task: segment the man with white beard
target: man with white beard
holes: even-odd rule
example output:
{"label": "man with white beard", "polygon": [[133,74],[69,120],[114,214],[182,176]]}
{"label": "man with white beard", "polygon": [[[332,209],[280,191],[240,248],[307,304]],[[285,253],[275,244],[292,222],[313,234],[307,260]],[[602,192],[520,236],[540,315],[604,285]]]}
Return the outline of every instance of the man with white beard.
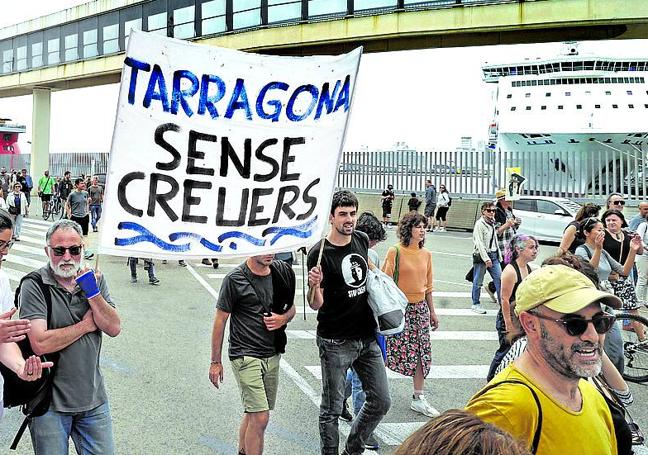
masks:
{"label": "man with white beard", "polygon": [[610,411],[604,399],[597,389],[585,379],[601,373],[601,360],[604,338],[614,323],[615,317],[604,312],[602,304],[618,307],[621,303],[616,296],[597,290],[589,279],[579,272],[564,265],[549,265],[531,273],[518,287],[515,311],[528,339],[526,351],[472,398],[466,408],[484,421],[499,427],[526,443],[532,453],[543,455],[559,453],[606,454],[617,454],[617,442]]}
{"label": "man with white beard", "polygon": [[103,332],[112,337],[119,335],[121,329],[120,320],[110,296],[106,282],[102,275],[86,268],[82,265],[84,250],[82,229],[76,222],[64,219],[56,222],[47,230],[45,251],[50,263],[38,270],[41,280],[49,289],[51,300],[51,316],[48,328],[47,315],[47,303],[40,286],[35,280],[27,280],[22,283],[20,295],[20,317],[31,321],[30,344],[37,355],[59,352],[60,356],[53,381],[53,393],[49,411],[42,416],[33,418],[29,425],[32,442],[35,454],[68,454],[69,438],[73,441],[78,454],[114,454],[114,446],[111,415],[102,375],[99,368],[99,361]]}

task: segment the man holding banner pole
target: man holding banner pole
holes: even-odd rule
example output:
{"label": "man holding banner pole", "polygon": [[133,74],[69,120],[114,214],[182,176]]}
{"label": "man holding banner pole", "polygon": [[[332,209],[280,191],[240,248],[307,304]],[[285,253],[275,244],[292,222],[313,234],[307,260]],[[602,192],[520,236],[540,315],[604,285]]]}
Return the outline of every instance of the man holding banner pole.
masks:
{"label": "man holding banner pole", "polygon": [[317,344],[319,349],[322,374],[322,398],[320,407],[319,424],[322,455],[339,455],[339,439],[338,420],[343,408],[346,373],[351,365],[359,376],[366,395],[366,401],[353,421],[343,455],[352,455],[364,453],[365,443],[390,408],[391,402],[383,358],[375,337],[376,324],[367,300],[366,278],[368,266],[368,235],[355,230],[357,217],[358,201],[353,193],[343,190],[333,195],[329,219],[331,229],[325,240],[312,248],[308,255],[309,279],[309,306],[318,311]]}

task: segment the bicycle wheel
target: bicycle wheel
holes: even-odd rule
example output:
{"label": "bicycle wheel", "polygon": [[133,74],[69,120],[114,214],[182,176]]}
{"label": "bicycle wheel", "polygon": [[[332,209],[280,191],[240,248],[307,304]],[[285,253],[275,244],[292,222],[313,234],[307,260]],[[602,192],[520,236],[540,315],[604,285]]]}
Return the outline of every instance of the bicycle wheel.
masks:
{"label": "bicycle wheel", "polygon": [[[648,382],[648,319],[638,315],[626,313],[620,313],[616,316],[618,322],[621,324],[625,362],[623,376],[626,380],[637,382]],[[641,340],[637,332],[641,335]]]}

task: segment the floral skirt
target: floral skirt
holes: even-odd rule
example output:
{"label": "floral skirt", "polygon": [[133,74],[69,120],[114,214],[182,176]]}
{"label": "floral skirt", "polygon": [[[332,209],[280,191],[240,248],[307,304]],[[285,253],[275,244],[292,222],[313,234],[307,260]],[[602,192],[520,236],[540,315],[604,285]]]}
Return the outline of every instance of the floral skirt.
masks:
{"label": "floral skirt", "polygon": [[387,357],[386,366],[391,370],[406,376],[414,376],[417,365],[421,363],[425,378],[429,374],[431,363],[430,318],[429,308],[426,301],[408,304],[405,316],[405,327],[401,334],[386,337]]}

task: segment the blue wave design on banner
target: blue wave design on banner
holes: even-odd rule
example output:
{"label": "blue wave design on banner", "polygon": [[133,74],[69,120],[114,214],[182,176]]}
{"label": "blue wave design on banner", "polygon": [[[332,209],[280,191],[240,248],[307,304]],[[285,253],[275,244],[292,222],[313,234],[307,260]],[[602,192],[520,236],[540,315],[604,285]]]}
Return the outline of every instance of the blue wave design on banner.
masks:
{"label": "blue wave design on banner", "polygon": [[[162,250],[170,252],[185,252],[191,250],[191,243],[174,244],[162,240],[143,226],[134,222],[121,222],[117,225],[119,230],[131,230],[141,234],[130,238],[115,238],[114,242],[116,246],[128,246],[145,242],[152,243]],[[317,220],[317,215],[314,218],[300,225],[292,227],[272,227],[265,229],[262,233],[263,237],[274,234],[269,241],[270,245],[274,245],[282,236],[291,236],[299,238],[309,238],[312,234],[312,228]],[[211,251],[221,252],[224,246],[210,241],[199,234],[190,232],[177,232],[169,235],[169,241],[174,242],[180,239],[193,239]],[[221,244],[230,239],[239,239],[256,246],[264,246],[269,240],[265,239],[260,239],[243,232],[234,230],[221,234],[216,240]],[[238,249],[238,242],[230,241],[227,246],[234,251]]]}

